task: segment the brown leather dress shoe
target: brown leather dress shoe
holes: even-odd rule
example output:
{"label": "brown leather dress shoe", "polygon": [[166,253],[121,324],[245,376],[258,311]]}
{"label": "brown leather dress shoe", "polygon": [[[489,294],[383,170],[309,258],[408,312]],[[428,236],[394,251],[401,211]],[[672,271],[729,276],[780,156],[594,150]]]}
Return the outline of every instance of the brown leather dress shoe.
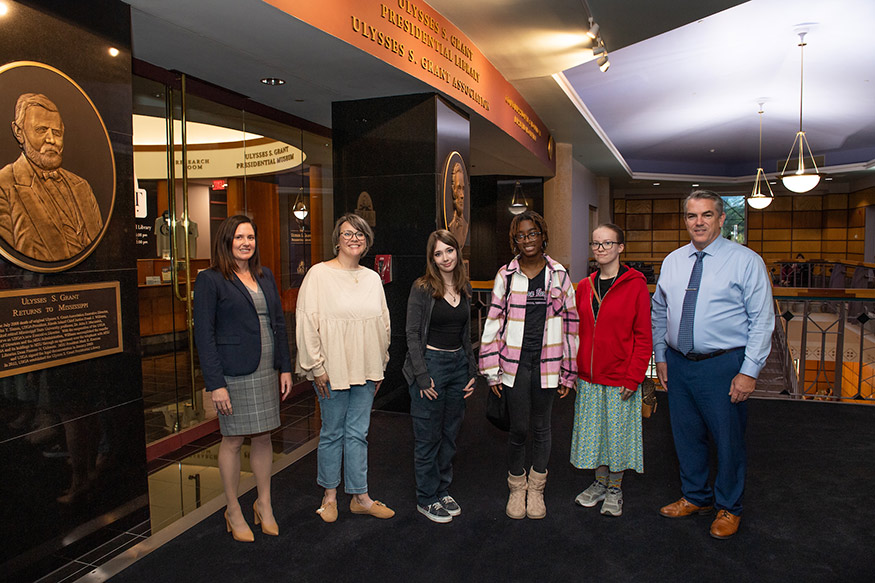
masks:
{"label": "brown leather dress shoe", "polygon": [[705,506],[697,506],[689,502],[683,497],[671,504],[662,507],[659,511],[662,516],[670,518],[677,518],[689,516],[694,514],[698,514],[702,515],[710,513],[713,509],[713,505]]}
{"label": "brown leather dress shoe", "polygon": [[731,513],[724,509],[719,510],[715,519],[712,523],[710,529],[710,535],[717,539],[726,539],[736,534],[740,523],[740,516]]}

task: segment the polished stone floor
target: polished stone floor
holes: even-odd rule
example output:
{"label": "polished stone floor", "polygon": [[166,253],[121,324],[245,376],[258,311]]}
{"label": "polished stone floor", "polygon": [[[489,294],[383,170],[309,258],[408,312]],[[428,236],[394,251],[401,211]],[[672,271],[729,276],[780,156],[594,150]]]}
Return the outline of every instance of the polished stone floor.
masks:
{"label": "polished stone floor", "polygon": [[[66,549],[61,556],[53,557],[54,571],[39,579],[37,583],[58,583],[75,581],[114,557],[151,536],[175,524],[181,519],[222,494],[222,489],[217,466],[217,456],[221,435],[214,432],[148,463],[148,482],[149,494],[148,507],[132,513],[109,528],[103,529],[94,535],[100,539],[83,541],[82,547],[89,548],[85,554],[76,554],[75,549]],[[308,389],[281,404],[281,425],[271,433],[275,465],[281,464],[318,436],[319,424],[314,394]],[[249,476],[249,442],[243,446],[241,483]]]}

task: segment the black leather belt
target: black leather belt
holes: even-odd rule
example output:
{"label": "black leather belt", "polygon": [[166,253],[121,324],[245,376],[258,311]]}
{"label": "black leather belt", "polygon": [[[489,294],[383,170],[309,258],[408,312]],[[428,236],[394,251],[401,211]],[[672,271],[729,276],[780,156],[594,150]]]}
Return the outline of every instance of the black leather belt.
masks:
{"label": "black leather belt", "polygon": [[679,351],[675,350],[678,354],[691,361],[697,362],[705,360],[728,353],[744,349],[744,347],[737,347],[735,348],[718,350],[710,353],[689,353],[685,355]]}

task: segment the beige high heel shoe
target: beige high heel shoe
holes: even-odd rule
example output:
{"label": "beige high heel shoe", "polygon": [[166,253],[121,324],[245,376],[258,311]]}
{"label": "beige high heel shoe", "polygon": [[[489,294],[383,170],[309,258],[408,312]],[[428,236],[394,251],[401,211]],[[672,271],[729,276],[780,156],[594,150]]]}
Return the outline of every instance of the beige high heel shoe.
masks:
{"label": "beige high heel shoe", "polygon": [[225,517],[227,531],[231,533],[235,541],[242,542],[254,542],[254,535],[247,525],[246,530],[237,530],[233,528],[228,517],[227,509],[224,513],[224,519]]}
{"label": "beige high heel shoe", "polygon": [[255,525],[261,524],[261,528],[263,533],[271,536],[279,536],[279,530],[278,525],[275,521],[273,524],[267,524],[262,518],[257,506],[257,501],[253,503],[254,519]]}

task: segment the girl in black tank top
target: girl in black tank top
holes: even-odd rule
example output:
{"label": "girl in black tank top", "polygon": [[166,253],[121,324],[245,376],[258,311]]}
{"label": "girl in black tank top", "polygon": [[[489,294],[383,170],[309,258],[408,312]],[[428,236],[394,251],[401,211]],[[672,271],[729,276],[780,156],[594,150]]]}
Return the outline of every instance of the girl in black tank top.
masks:
{"label": "girl in black tank top", "polygon": [[418,511],[431,521],[442,523],[450,522],[462,509],[449,493],[457,436],[464,416],[465,400],[473,392],[476,368],[470,336],[470,302],[471,290],[461,260],[461,248],[450,231],[440,230],[430,234],[427,245],[427,272],[413,283],[408,303],[406,330],[408,351],[403,370],[409,385],[411,401],[411,415],[415,440],[414,459]]}

